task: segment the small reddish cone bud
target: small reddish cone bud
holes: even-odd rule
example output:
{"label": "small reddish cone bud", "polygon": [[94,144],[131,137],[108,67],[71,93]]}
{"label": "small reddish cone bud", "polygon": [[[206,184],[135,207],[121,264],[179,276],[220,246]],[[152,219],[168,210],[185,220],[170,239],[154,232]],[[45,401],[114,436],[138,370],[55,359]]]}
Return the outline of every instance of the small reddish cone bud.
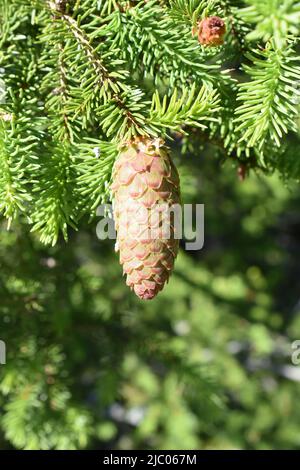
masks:
{"label": "small reddish cone bud", "polygon": [[244,164],[240,164],[240,166],[238,168],[238,176],[240,181],[243,182],[246,178],[247,174],[247,170],[248,170],[246,165]]}
{"label": "small reddish cone bud", "polygon": [[224,21],[220,18],[216,16],[211,16],[213,17],[208,17],[203,19],[198,25],[198,38],[199,42],[203,45],[212,47],[221,45],[225,42],[223,38],[226,32],[226,26]]}
{"label": "small reddish cone bud", "polygon": [[117,239],[116,250],[120,252],[120,262],[123,266],[123,271],[127,276],[126,283],[136,294],[140,298],[144,300],[152,299],[162,290],[172,271],[178,251],[179,241],[176,237],[176,230],[173,209],[180,209],[179,179],[177,171],[171,160],[168,150],[161,139],[151,139],[143,137],[135,139],[124,146],[114,166],[112,190],[114,198],[114,215],[117,233]]}

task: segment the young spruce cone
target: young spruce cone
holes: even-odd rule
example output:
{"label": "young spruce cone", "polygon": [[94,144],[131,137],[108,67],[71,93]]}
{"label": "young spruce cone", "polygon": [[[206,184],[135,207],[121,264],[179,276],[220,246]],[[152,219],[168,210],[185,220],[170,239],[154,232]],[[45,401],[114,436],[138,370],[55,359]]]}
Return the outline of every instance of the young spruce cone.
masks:
{"label": "young spruce cone", "polygon": [[179,240],[175,239],[174,214],[171,210],[172,207],[178,210],[180,202],[179,185],[179,176],[167,150],[161,139],[138,138],[124,145],[114,167],[112,191],[114,196],[114,215],[117,233],[116,251],[120,251],[120,261],[123,266],[123,271],[127,276],[127,284],[136,294],[140,298],[146,300],[152,299],[162,290],[170,275],[178,252]]}
{"label": "young spruce cone", "polygon": [[226,26],[224,21],[220,18],[216,16],[211,16],[213,17],[208,17],[203,19],[198,25],[198,39],[201,44],[205,46],[212,47],[221,46],[224,42],[224,36],[226,32]]}

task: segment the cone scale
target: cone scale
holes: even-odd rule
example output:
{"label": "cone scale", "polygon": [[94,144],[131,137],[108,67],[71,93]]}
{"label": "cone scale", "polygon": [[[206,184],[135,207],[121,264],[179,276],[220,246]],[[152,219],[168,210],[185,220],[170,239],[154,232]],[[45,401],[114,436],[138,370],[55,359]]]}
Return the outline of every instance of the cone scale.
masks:
{"label": "cone scale", "polygon": [[123,271],[127,278],[126,283],[136,294],[140,298],[144,300],[153,299],[163,288],[169,278],[174,266],[174,262],[178,252],[179,242],[176,238],[172,208],[180,205],[179,177],[168,150],[161,139],[138,138],[124,145],[114,166],[112,190],[114,201],[114,214],[117,236],[116,251],[120,252],[120,262],[123,266]]}

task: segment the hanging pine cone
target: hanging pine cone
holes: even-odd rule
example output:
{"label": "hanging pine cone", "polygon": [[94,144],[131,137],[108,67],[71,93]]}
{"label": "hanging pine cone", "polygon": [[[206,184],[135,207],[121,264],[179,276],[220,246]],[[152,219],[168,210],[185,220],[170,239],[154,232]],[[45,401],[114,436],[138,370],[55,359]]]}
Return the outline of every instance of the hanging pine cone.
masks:
{"label": "hanging pine cone", "polygon": [[148,300],[154,298],[168,280],[178,252],[179,241],[175,237],[174,218],[170,217],[170,208],[180,203],[179,184],[179,176],[167,150],[161,139],[137,138],[124,146],[115,164],[113,175],[114,214],[117,233],[117,239],[116,250],[120,252],[120,261],[123,266],[123,271],[127,276],[127,284],[141,299]]}
{"label": "hanging pine cone", "polygon": [[201,44],[207,46],[213,47],[221,45],[225,42],[223,38],[226,32],[226,26],[224,21],[220,18],[216,16],[211,16],[213,17],[208,17],[199,22],[197,31],[198,35],[198,39]]}

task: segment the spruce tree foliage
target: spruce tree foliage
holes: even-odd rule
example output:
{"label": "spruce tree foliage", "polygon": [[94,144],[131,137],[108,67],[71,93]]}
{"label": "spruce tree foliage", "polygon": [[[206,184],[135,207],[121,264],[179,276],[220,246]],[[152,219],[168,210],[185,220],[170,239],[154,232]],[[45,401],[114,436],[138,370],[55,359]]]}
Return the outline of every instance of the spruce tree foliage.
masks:
{"label": "spruce tree foliage", "polygon": [[[184,148],[196,152],[200,146],[214,145],[214,154],[221,162],[228,159],[238,166],[242,165],[248,170],[270,173],[277,171],[287,180],[300,178],[299,149],[299,114],[300,88],[299,45],[300,3],[292,0],[137,0],[0,0],[0,208],[9,225],[20,216],[25,217],[32,230],[38,233],[42,242],[54,245],[61,233],[67,239],[69,227],[77,229],[84,214],[92,218],[99,203],[110,199],[110,184],[112,168],[122,142],[138,135],[163,137],[169,143],[180,134]],[[226,22],[227,32],[223,47],[201,47],[195,33],[199,21],[209,15],[218,15]]]}
{"label": "spruce tree foliage", "polygon": [[[136,448],[163,449],[227,448],[254,449],[300,448],[299,367],[291,365],[291,343],[299,338],[299,189],[300,167],[299,142],[299,46],[300,2],[291,0],[0,0],[0,207],[3,219],[0,242],[0,339],[7,343],[7,363],[0,366],[0,447],[22,449]],[[110,242],[98,243],[93,225],[86,227],[85,221],[94,219],[99,203],[111,200],[111,172],[122,142],[138,135],[163,137],[170,146],[180,173],[183,202],[206,204],[207,251],[192,254],[180,252],[176,271],[167,289],[153,304],[142,304],[128,292]],[[223,46],[211,48],[200,46],[196,33],[199,20],[216,14],[226,22],[227,31]],[[231,166],[250,177],[241,184]],[[26,223],[34,233],[30,234],[23,229]],[[70,238],[67,246],[60,238]]]}
{"label": "spruce tree foliage", "polygon": [[[225,164],[220,172],[211,147],[195,155],[189,153],[180,165],[182,194],[188,204],[206,199],[206,239],[204,251],[190,253],[180,252],[175,271],[167,288],[152,302],[140,302],[127,288],[121,276],[121,269],[110,241],[98,242],[92,224],[70,234],[69,242],[47,247],[38,242],[36,234],[30,234],[16,221],[13,230],[7,231],[4,220],[0,227],[0,337],[7,345],[6,365],[0,364],[0,448],[31,449],[225,449],[299,449],[300,404],[299,399],[299,366],[291,363],[292,343],[299,338],[299,276],[300,192],[283,186],[276,176],[263,177],[252,174],[241,184],[230,164]],[[174,145],[173,152],[180,155],[180,148]]]}

